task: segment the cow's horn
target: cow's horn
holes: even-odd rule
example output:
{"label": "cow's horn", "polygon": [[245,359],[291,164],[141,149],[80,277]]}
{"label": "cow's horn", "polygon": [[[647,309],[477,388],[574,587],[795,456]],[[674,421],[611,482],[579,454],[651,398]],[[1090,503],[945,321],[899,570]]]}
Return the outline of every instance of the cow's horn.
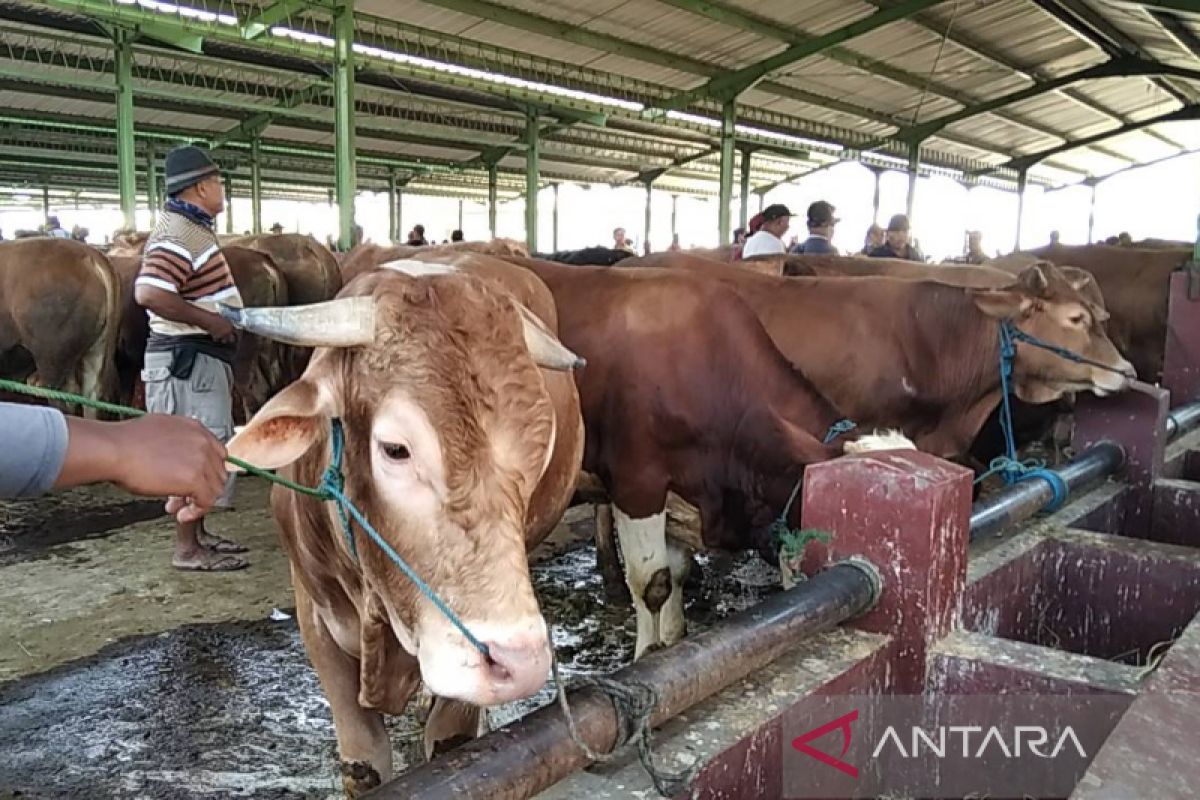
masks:
{"label": "cow's horn", "polygon": [[544,368],[562,371],[568,371],[586,366],[586,361],[564,346],[554,334],[547,329],[542,321],[520,302],[514,302],[521,316],[525,343],[529,352],[535,363]]}
{"label": "cow's horn", "polygon": [[374,341],[376,312],[373,296],[355,296],[302,306],[237,308],[221,304],[218,308],[220,314],[239,329],[287,344],[311,347],[351,347],[369,344]]}

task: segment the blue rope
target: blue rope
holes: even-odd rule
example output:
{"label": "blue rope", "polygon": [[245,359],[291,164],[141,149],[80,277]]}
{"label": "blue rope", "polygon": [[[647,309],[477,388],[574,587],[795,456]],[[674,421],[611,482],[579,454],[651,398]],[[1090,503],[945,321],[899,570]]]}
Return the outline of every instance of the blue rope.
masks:
{"label": "blue rope", "polygon": [[1075,362],[1103,366],[1090,361],[1075,353],[1043,342],[1021,331],[1008,319],[999,324],[999,338],[1000,344],[999,365],[1002,399],[1000,422],[1006,449],[1006,455],[998,457],[989,464],[989,469],[974,480],[977,485],[993,475],[1001,475],[1006,484],[1011,485],[1027,480],[1038,479],[1045,480],[1052,490],[1052,498],[1045,510],[1054,512],[1069,498],[1069,487],[1058,473],[1046,467],[1045,463],[1038,459],[1019,461],[1013,428],[1010,396],[1016,349],[1015,341],[1020,341],[1049,351]]}
{"label": "blue rope", "polygon": [[856,423],[848,419],[843,419],[830,426],[823,440],[823,444],[828,445],[832,443],[837,437],[844,433],[848,433],[857,427]]}
{"label": "blue rope", "polygon": [[343,528],[348,547],[357,561],[358,555],[350,518],[351,516],[373,541],[435,607],[460,631],[470,644],[477,648],[485,657],[489,657],[488,646],[475,637],[441,597],[436,593],[388,543],[369,522],[344,492],[344,476],[342,470],[344,450],[344,436],[340,420],[334,419],[332,423],[332,448],[331,463],[324,473],[319,489],[326,499],[335,503]]}

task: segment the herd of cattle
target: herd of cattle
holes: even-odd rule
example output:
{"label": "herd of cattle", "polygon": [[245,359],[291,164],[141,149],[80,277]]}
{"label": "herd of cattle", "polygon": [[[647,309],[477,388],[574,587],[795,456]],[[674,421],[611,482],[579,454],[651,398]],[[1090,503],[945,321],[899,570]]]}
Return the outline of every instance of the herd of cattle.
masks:
{"label": "herd of cattle", "polygon": [[[277,488],[271,501],[291,563],[301,633],[334,713],[344,787],[352,797],[391,777],[391,750],[381,713],[400,713],[421,683],[436,697],[425,730],[427,753],[480,732],[479,707],[530,696],[546,680],[551,644],[530,583],[526,552],[549,534],[569,505],[584,471],[598,479],[611,502],[611,513],[597,514],[597,552],[611,554],[614,527],[637,617],[636,657],[684,636],[683,583],[696,548],[755,549],[775,559],[772,524],[787,507],[794,526],[800,511],[789,502],[807,464],[869,449],[912,447],[957,460],[998,454],[987,434],[1001,400],[1000,328],[1008,320],[1030,336],[1085,357],[1083,362],[1018,343],[1012,373],[1012,392],[1031,410],[1029,432],[1042,433],[1046,409],[1083,390],[1102,395],[1123,390],[1135,376],[1153,382],[1162,368],[1169,274],[1188,259],[1181,248],[1054,247],[976,267],[828,256],[796,256],[732,263],[708,253],[664,253],[605,266],[577,266],[534,257],[510,241],[418,248],[363,245],[338,259],[308,236],[238,237],[222,244],[247,307],[273,307],[244,313],[234,377],[247,423],[228,446],[232,454],[314,486],[330,462],[335,419],[344,433],[346,493],[489,650],[476,650],[361,531],[348,542],[331,505]],[[71,241],[40,239],[0,244],[0,372],[41,383],[131,401],[146,339],[145,315],[132,301],[132,284],[144,238],[127,237],[105,254]],[[699,528],[668,528],[666,510],[676,502],[692,508]]]}

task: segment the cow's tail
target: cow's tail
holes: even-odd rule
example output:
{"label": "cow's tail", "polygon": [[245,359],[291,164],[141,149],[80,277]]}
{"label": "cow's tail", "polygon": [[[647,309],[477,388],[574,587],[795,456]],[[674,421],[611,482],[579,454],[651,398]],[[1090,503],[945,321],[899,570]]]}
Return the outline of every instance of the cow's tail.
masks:
{"label": "cow's tail", "polygon": [[[121,302],[119,282],[109,261],[98,251],[88,248],[88,269],[92,271],[103,288],[105,299],[95,340],[84,355],[81,363],[79,380],[81,393],[90,399],[103,400],[114,398],[117,392],[115,358],[120,326]],[[95,414],[85,410],[86,415],[94,418]]]}

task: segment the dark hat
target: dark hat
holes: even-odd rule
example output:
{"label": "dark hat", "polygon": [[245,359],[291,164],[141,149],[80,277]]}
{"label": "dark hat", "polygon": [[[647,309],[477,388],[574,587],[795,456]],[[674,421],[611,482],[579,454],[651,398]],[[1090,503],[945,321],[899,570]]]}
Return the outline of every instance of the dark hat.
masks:
{"label": "dark hat", "polygon": [[773,204],[766,207],[761,213],[763,222],[770,222],[781,218],[794,216],[784,204]]}
{"label": "dark hat", "polygon": [[820,227],[829,224],[838,222],[839,220],[835,215],[836,208],[827,201],[816,201],[809,206],[807,212],[807,223],[809,227]]}
{"label": "dark hat", "polygon": [[169,196],[173,196],[209,177],[220,172],[205,150],[195,146],[188,145],[178,147],[169,152],[165,158],[165,170],[166,192]]}
{"label": "dark hat", "polygon": [[281,223],[277,222],[271,226],[270,230],[273,232],[283,232],[284,227]]}
{"label": "dark hat", "polygon": [[904,214],[897,214],[892,216],[887,227],[887,231],[905,231],[906,233],[910,229],[908,217]]}

